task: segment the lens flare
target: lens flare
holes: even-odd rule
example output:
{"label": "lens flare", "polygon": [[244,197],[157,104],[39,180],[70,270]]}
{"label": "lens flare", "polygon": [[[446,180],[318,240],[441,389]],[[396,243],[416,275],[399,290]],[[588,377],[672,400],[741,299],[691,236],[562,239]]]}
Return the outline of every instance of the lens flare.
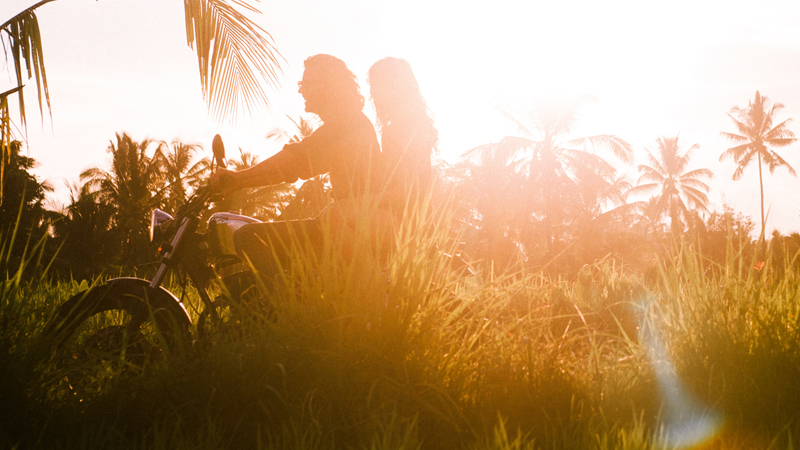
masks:
{"label": "lens flare", "polygon": [[699,447],[711,441],[720,431],[724,422],[721,414],[709,406],[704,405],[689,392],[679,378],[666,346],[657,328],[655,317],[651,312],[650,304],[643,307],[642,324],[640,331],[640,342],[644,345],[663,399],[663,423],[660,437],[669,449],[690,449]]}

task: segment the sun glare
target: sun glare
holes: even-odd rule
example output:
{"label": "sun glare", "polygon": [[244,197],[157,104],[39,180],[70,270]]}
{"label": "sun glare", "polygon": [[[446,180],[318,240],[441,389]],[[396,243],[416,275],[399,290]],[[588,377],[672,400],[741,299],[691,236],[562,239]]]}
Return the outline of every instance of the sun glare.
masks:
{"label": "sun glare", "polygon": [[[629,112],[644,98],[653,103],[668,103],[681,93],[692,92],[692,71],[684,64],[673,64],[675,60],[688,61],[698,57],[704,45],[712,45],[720,30],[712,23],[700,24],[697,17],[686,15],[672,5],[655,6],[638,2],[614,2],[610,4],[586,1],[533,3],[503,1],[479,8],[454,8],[450,5],[413,1],[408,4],[385,3],[382,19],[383,36],[389,53],[399,48],[416,57],[413,62],[425,95],[443,128],[452,126],[454,131],[442,130],[444,139],[453,134],[455,153],[511,132],[498,118],[492,118],[492,106],[499,101],[591,94],[603,107],[598,126],[611,125],[613,121],[639,121],[624,124],[626,129],[646,128],[647,118]],[[619,132],[605,128],[607,133]]]}

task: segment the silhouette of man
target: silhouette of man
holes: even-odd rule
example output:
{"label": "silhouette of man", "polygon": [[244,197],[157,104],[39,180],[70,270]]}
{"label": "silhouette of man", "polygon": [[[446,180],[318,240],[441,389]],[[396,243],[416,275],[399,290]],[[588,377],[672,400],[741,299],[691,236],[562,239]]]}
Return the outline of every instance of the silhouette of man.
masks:
{"label": "silhouette of man", "polygon": [[[360,93],[356,77],[340,59],[321,53],[305,60],[302,80],[298,84],[298,91],[304,98],[306,111],[318,115],[323,123],[315,132],[300,142],[286,145],[275,155],[251,168],[237,172],[221,169],[212,177],[212,185],[220,186],[225,192],[240,188],[290,183],[328,172],[335,204],[359,199],[367,194],[371,178],[371,163],[377,160],[380,151],[374,126],[363,113],[364,99]],[[249,224],[237,230],[234,236],[237,251],[249,258],[262,275],[268,278],[278,273],[275,255],[282,264],[286,262],[292,240],[298,238],[318,250],[322,247],[323,235],[320,218],[302,220]]]}

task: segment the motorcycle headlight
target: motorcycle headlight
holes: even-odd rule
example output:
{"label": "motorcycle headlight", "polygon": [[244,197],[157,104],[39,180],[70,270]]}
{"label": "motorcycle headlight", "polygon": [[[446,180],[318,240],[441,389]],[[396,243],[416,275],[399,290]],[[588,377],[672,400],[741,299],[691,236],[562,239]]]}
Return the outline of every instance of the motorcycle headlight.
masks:
{"label": "motorcycle headlight", "polygon": [[159,209],[155,209],[152,213],[151,218],[151,222],[149,231],[150,233],[150,240],[151,242],[162,235],[169,226],[173,218],[171,215]]}

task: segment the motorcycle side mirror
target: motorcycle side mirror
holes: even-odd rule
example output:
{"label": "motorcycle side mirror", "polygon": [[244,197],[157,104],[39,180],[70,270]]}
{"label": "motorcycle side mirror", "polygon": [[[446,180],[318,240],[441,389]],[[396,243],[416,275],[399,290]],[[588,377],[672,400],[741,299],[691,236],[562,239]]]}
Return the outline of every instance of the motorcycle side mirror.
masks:
{"label": "motorcycle side mirror", "polygon": [[213,162],[216,167],[227,167],[227,162],[225,158],[225,151],[224,144],[220,135],[218,133],[213,139],[212,143],[213,157]]}

